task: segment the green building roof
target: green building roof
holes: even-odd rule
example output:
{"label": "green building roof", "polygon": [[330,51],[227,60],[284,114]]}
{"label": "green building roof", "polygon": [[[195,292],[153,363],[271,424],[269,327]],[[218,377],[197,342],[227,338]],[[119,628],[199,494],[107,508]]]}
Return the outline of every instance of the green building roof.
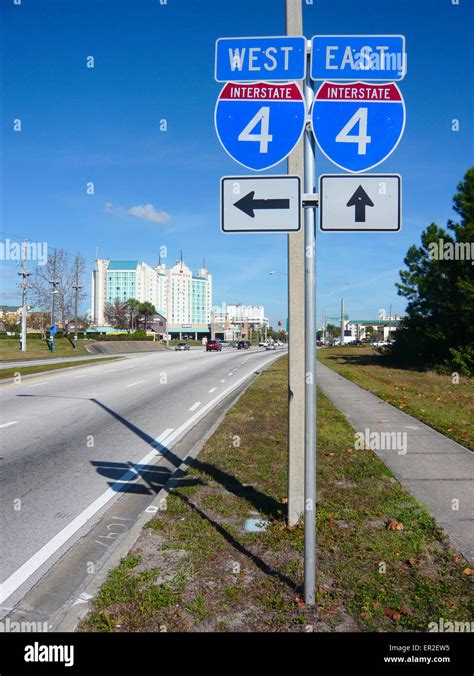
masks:
{"label": "green building roof", "polygon": [[138,266],[138,261],[110,261],[108,268],[108,271],[119,271],[132,270],[136,270]]}

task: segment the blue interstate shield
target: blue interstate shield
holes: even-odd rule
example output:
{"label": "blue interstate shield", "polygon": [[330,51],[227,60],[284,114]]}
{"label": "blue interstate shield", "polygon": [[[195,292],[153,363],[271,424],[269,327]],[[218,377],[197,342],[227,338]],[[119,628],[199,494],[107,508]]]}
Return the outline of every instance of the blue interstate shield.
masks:
{"label": "blue interstate shield", "polygon": [[339,167],[353,173],[367,171],[384,161],[396,148],[403,134],[405,123],[405,107],[402,95],[396,84],[371,84],[359,82],[346,84],[324,82],[315,96],[312,111],[312,127],[317,144],[326,157]]}
{"label": "blue interstate shield", "polygon": [[225,150],[235,161],[248,168],[258,171],[270,168],[285,159],[291,152],[298,142],[304,129],[306,108],[303,96],[299,88],[295,83],[279,84],[258,82],[253,84],[228,83],[222,90],[217,102],[215,112],[215,126],[218,137]]}

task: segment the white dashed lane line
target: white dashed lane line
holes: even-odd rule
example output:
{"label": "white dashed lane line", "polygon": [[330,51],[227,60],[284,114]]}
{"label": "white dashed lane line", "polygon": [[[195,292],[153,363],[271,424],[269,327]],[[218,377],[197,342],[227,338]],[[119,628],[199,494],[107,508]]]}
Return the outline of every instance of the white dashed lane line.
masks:
{"label": "white dashed lane line", "polygon": [[209,392],[209,393],[213,393],[215,390],[216,392],[216,389],[218,388],[214,387],[210,389]]}
{"label": "white dashed lane line", "polygon": [[126,387],[132,387],[136,385],[141,384],[145,382],[146,381],[142,380],[140,381],[139,381],[126,385]]}
{"label": "white dashed lane line", "polygon": [[189,411],[193,411],[197,409],[201,404],[201,402],[197,401],[199,402],[195,402],[189,409]]}
{"label": "white dashed lane line", "polygon": [[0,425],[0,428],[5,428],[14,425],[18,423],[18,421],[11,421],[7,423],[5,423]]}
{"label": "white dashed lane line", "polygon": [[225,381],[225,379],[220,380],[221,383],[224,383]]}

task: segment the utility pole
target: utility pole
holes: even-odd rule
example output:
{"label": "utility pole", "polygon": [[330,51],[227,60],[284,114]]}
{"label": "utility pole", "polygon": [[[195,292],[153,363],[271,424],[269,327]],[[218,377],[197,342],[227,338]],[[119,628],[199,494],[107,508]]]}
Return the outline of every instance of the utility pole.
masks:
{"label": "utility pole", "polygon": [[344,344],[344,299],[341,299],[341,346],[345,345]]}
{"label": "utility pole", "polygon": [[74,349],[77,349],[78,333],[77,327],[78,321],[78,294],[79,290],[83,288],[82,285],[79,285],[79,255],[77,255],[75,261],[75,283],[73,286],[75,293],[75,314],[74,333],[75,331],[74,340]]}
{"label": "utility pole", "polygon": [[392,316],[392,304],[390,304],[389,314],[389,318],[388,337],[388,341],[392,340],[391,339],[391,334]]}
{"label": "utility pole", "polygon": [[22,296],[22,306],[21,327],[20,350],[25,353],[26,350],[27,326],[27,295],[28,277],[32,274],[26,270],[26,243],[25,239],[22,243],[22,264],[21,271],[18,273],[21,278]]}
{"label": "utility pole", "polygon": [[51,310],[50,323],[51,327],[54,323],[55,315],[55,294],[57,293],[56,286],[58,282],[56,278],[56,266],[57,254],[56,249],[54,253],[53,264],[53,268],[52,277],[49,281],[51,285],[51,296],[52,294],[51,303]]}
{"label": "utility pole", "polygon": [[[292,526],[297,524],[304,511],[304,415],[305,399],[304,356],[305,330],[304,305],[302,301],[304,294],[304,229],[287,235],[288,249],[288,386],[289,411],[288,429],[288,525]],[[290,36],[303,36],[301,0],[286,0],[286,34]],[[304,171],[304,141],[302,138],[288,159],[288,174],[299,175],[303,181]],[[303,213],[300,220],[303,222]]]}

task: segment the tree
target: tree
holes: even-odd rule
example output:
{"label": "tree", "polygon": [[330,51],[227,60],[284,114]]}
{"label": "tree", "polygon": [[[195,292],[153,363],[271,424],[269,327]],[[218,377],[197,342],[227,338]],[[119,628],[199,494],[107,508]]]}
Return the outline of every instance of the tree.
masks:
{"label": "tree", "polygon": [[46,312],[32,312],[27,314],[27,327],[30,328],[41,331],[43,334],[49,326],[50,320],[50,315]]}
{"label": "tree", "polygon": [[328,323],[326,326],[326,336],[330,339],[339,338],[341,334],[341,328],[332,324]]}
{"label": "tree", "polygon": [[134,331],[135,318],[138,314],[140,305],[140,303],[137,299],[133,298],[129,298],[125,303],[126,308],[129,314],[129,327],[132,332]]}
{"label": "tree", "polygon": [[106,320],[113,328],[120,329],[126,329],[128,322],[128,313],[125,304],[118,299],[117,299],[112,303],[107,303],[104,308],[104,316]]}
{"label": "tree", "polygon": [[427,367],[460,362],[464,371],[474,372],[474,266],[472,260],[474,245],[474,166],[466,172],[453,199],[453,210],[459,215],[459,222],[448,221],[446,230],[433,223],[421,234],[421,246],[414,245],[410,247],[404,260],[407,269],[400,272],[401,282],[397,284],[399,294],[408,299],[407,316],[398,331],[392,353],[393,358],[408,365]]}
{"label": "tree", "polygon": [[365,330],[365,335],[366,339],[370,342],[372,342],[374,338],[375,330],[373,326],[367,326]]}
{"label": "tree", "polygon": [[[62,249],[54,249],[48,256],[46,265],[37,265],[34,275],[30,276],[29,287],[29,297],[33,305],[40,311],[49,313],[51,308],[53,287],[58,292],[54,294],[55,320],[61,324],[65,332],[67,332],[68,324],[74,317],[74,307],[75,291],[73,287],[76,281],[76,259]],[[81,257],[77,257],[79,280],[83,277],[85,270],[85,262]],[[78,293],[78,303],[86,298],[86,292],[84,286]]]}
{"label": "tree", "polygon": [[156,314],[156,310],[153,304],[147,301],[147,302],[140,303],[138,308],[138,312],[144,320],[144,327],[145,333],[147,330],[148,318]]}

